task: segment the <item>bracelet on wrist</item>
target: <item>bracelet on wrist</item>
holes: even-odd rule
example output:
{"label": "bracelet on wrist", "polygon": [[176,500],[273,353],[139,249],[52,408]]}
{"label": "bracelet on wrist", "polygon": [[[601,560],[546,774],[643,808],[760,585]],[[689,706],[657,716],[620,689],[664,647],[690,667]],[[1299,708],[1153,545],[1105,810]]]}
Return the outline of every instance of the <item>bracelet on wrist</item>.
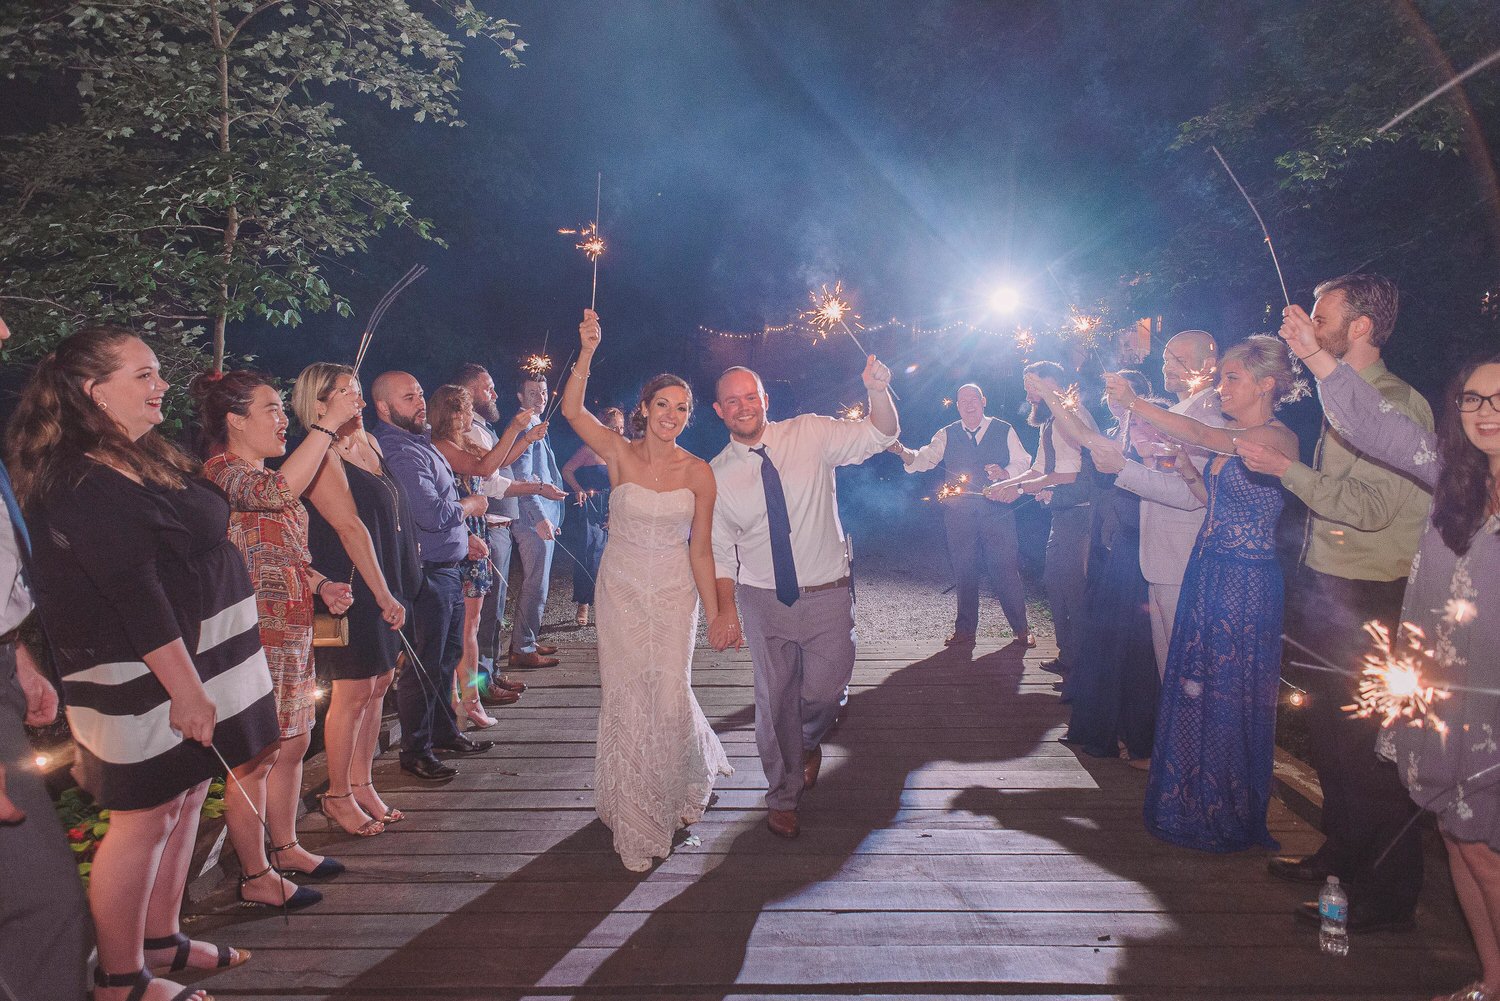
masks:
{"label": "bracelet on wrist", "polygon": [[1299,360],[1305,362],[1319,353],[1322,353],[1326,351],[1325,347],[1320,346],[1314,351],[1305,356],[1298,356]]}
{"label": "bracelet on wrist", "polygon": [[332,440],[336,440],[338,436],[335,431],[330,430],[316,423],[308,424],[309,430],[320,432],[328,436]]}

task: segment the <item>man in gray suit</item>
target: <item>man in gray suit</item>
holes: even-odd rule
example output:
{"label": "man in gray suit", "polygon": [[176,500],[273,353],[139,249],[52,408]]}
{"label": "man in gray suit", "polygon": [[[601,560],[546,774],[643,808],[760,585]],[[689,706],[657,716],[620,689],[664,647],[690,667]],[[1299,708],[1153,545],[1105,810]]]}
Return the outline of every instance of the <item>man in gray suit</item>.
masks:
{"label": "man in gray suit", "polygon": [[[1140,566],[1148,585],[1153,641],[1159,675],[1163,675],[1183,577],[1206,512],[1202,506],[1187,511],[1142,498],[1140,509]],[[1218,358],[1216,341],[1207,331],[1193,329],[1177,333],[1165,344],[1162,371],[1164,388],[1179,401],[1170,408],[1172,412],[1184,414],[1211,426],[1221,427],[1224,423],[1214,382]],[[1210,456],[1200,448],[1186,450],[1200,471]]]}
{"label": "man in gray suit", "polygon": [[[523,568],[522,586],[518,597],[509,652],[509,666],[531,668],[557,665],[556,647],[537,642],[546,605],[555,540],[565,515],[565,503],[537,495],[518,497],[518,517],[510,523],[511,532],[519,550]],[[559,467],[549,442],[544,435],[532,442],[510,468],[514,480],[544,483],[564,490]],[[546,377],[523,371],[517,395],[521,405],[542,415],[549,400]],[[532,421],[532,429],[542,423],[539,416]]]}

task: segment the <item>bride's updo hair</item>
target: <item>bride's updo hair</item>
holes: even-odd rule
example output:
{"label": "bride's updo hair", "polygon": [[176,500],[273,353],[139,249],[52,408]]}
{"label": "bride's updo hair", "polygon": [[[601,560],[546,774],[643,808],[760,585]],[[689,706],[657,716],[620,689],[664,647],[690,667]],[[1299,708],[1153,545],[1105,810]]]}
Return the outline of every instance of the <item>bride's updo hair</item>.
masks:
{"label": "bride's updo hair", "polygon": [[633,440],[644,436],[647,426],[647,420],[642,411],[649,408],[650,402],[664,389],[671,386],[681,387],[687,395],[689,413],[688,418],[690,423],[694,407],[693,393],[688,383],[682,377],[669,373],[662,373],[651,379],[642,388],[638,404],[631,413],[629,424],[629,435]]}
{"label": "bride's updo hair", "polygon": [[1275,407],[1297,401],[1308,394],[1306,382],[1297,379],[1297,374],[1285,344],[1280,338],[1270,335],[1256,334],[1226,350],[1221,357],[1221,364],[1232,360],[1241,362],[1255,381],[1270,377],[1275,382],[1271,392]]}

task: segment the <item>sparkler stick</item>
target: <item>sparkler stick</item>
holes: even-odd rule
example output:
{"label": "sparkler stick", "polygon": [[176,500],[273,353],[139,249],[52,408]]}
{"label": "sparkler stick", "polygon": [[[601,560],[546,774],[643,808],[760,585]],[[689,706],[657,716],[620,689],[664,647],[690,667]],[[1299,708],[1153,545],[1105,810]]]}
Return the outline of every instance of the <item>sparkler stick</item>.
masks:
{"label": "sparkler stick", "polygon": [[1216,146],[1209,146],[1212,151],[1226,171],[1250,208],[1262,230],[1265,242],[1269,250],[1281,287],[1286,305],[1291,305],[1290,297],[1269,232],[1256,206],[1231,168]]}
{"label": "sparkler stick", "polygon": [[550,422],[551,417],[555,413],[559,406],[567,380],[571,375],[571,366],[577,351],[576,347],[569,355],[564,367],[562,380],[554,391],[554,397],[544,409],[542,416],[543,422]]}
{"label": "sparkler stick", "polygon": [[597,262],[604,249],[604,243],[597,233],[597,227],[600,216],[602,187],[602,171],[596,174],[596,212],[594,218],[594,243],[591,247],[597,246],[597,250],[591,249],[587,251],[592,260],[593,270],[591,289],[591,310],[595,306],[597,287]]}
{"label": "sparkler stick", "polygon": [[1385,132],[1428,103],[1447,91],[1457,86],[1470,76],[1500,60],[1500,50],[1497,50],[1434,90],[1378,128],[1377,134]]}
{"label": "sparkler stick", "polygon": [[[216,745],[210,743],[209,747],[225,770],[226,774],[226,780],[233,783],[263,828],[268,845],[273,842],[268,825],[261,812],[255,805],[238,778]],[[287,909],[288,897],[283,887],[281,893],[281,906],[284,923],[289,924],[289,913]],[[273,850],[272,854],[280,855]]]}
{"label": "sparkler stick", "polygon": [[357,376],[376,329],[383,319],[384,315],[402,291],[428,271],[427,266],[416,264],[379,300],[373,310],[357,351],[353,366]]}

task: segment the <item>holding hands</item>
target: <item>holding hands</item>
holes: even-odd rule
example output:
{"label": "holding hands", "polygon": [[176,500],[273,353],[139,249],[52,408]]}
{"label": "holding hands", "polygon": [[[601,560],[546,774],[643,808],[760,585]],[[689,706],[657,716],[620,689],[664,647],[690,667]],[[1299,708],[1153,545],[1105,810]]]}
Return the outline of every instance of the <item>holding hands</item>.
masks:
{"label": "holding hands", "polygon": [[722,612],[711,621],[708,632],[709,644],[717,651],[722,651],[731,646],[737,649],[744,649],[745,643],[737,616],[732,608]]}

